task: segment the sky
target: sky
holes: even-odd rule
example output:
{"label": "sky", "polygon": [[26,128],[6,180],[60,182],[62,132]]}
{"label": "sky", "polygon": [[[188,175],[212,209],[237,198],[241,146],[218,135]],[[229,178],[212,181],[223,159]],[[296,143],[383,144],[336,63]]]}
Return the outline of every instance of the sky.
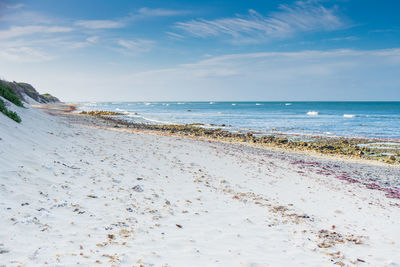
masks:
{"label": "sky", "polygon": [[31,84],[41,93],[49,92],[64,101],[222,101],[400,101],[400,0],[338,0],[270,1],[194,0],[189,1],[173,0],[167,1],[131,0],[26,0],[16,1],[0,0],[0,78],[12,81],[23,81]]}

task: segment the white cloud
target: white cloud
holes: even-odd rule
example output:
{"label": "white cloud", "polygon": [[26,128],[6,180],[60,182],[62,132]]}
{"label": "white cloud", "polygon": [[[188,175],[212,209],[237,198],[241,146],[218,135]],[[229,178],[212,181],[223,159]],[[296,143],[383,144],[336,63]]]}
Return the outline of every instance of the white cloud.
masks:
{"label": "white cloud", "polygon": [[18,3],[20,4],[10,5],[6,6],[6,8],[11,9],[19,9],[25,6],[24,4]]}
{"label": "white cloud", "polygon": [[183,35],[172,32],[166,32],[167,36],[168,34],[170,38],[178,40],[181,39],[185,38],[184,37]]}
{"label": "white cloud", "polygon": [[331,41],[354,41],[359,39],[358,37],[354,36],[349,36],[345,37],[339,37],[327,39],[324,40]]}
{"label": "white cloud", "polygon": [[[345,50],[285,52],[272,52],[241,54],[235,54],[213,57],[190,64],[186,64],[173,68],[155,70],[137,73],[124,77],[117,78],[121,81],[121,95],[126,87],[126,97],[133,100],[208,100],[206,99],[243,101],[252,100],[256,101],[267,100],[381,100],[399,99],[398,91],[399,81],[395,74],[400,66],[400,48],[398,49],[374,50]],[[130,96],[128,88],[137,88]]]}
{"label": "white cloud", "polygon": [[77,49],[94,46],[96,44],[97,44],[100,38],[97,36],[92,36],[82,40],[57,40],[52,44],[58,47],[62,47],[68,49]]}
{"label": "white cloud", "polygon": [[346,27],[346,25],[341,17],[336,14],[335,8],[327,8],[317,3],[311,2],[303,2],[299,1],[292,5],[281,5],[278,12],[271,13],[267,16],[263,16],[255,11],[250,9],[248,15],[210,20],[202,19],[193,20],[186,22],[179,22],[175,24],[175,28],[196,37],[207,38],[205,37],[228,36],[235,42],[252,42],[265,41],[276,38],[286,38],[302,32],[329,31],[340,29]]}
{"label": "white cloud", "polygon": [[29,47],[23,47],[22,45],[22,47],[3,49],[0,50],[0,58],[1,58],[7,61],[18,62],[23,62],[21,63],[30,62],[39,62],[48,61],[53,59],[53,57],[37,49],[36,49]]}
{"label": "white cloud", "polygon": [[125,24],[123,22],[114,20],[80,20],[73,23],[77,26],[79,26],[90,29],[107,29],[120,28],[125,26]]}
{"label": "white cloud", "polygon": [[175,10],[171,9],[155,8],[151,9],[153,8],[142,7],[144,8],[140,8],[137,12],[137,14],[149,17],[153,17],[170,16],[175,16],[182,15],[190,13],[189,12],[185,10]]}
{"label": "white cloud", "polygon": [[[61,23],[60,19],[38,12],[24,9],[8,9],[2,14],[0,10],[0,22],[4,22],[10,25],[35,25],[44,24],[53,25]],[[1,5],[0,8],[1,10]]]}
{"label": "white cloud", "polygon": [[175,16],[189,13],[183,10],[177,10],[157,8],[150,8],[144,7],[139,9],[135,12],[125,17],[119,19],[107,20],[80,20],[75,22],[74,25],[90,29],[110,29],[121,28],[126,26],[133,20],[142,19],[152,17],[162,17]]}
{"label": "white cloud", "polygon": [[150,51],[154,45],[154,41],[141,39],[131,40],[127,40],[121,39],[117,41],[117,43],[120,47],[118,50],[123,53],[129,55],[138,55],[138,54]]}
{"label": "white cloud", "polygon": [[63,33],[72,31],[73,29],[69,27],[53,26],[49,26],[37,25],[35,26],[13,26],[6,30],[4,30],[0,31],[0,39],[6,39],[24,36],[29,35],[39,34],[52,33]]}
{"label": "white cloud", "polygon": [[87,42],[92,43],[97,43],[98,42],[100,38],[97,36],[90,36],[92,37],[88,37],[87,40],[86,38]]}

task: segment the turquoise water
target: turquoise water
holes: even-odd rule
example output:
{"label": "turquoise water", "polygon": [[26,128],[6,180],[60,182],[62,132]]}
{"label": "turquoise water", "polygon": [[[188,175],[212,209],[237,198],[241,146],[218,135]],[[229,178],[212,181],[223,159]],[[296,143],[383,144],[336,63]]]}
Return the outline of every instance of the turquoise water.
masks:
{"label": "turquoise water", "polygon": [[239,132],[254,131],[261,134],[281,133],[294,134],[375,138],[394,139],[400,139],[400,102],[95,102],[81,103],[81,110],[100,110],[117,111],[125,113],[124,119],[131,121],[161,124],[179,124],[202,123],[207,126],[214,125],[224,125],[225,129]]}

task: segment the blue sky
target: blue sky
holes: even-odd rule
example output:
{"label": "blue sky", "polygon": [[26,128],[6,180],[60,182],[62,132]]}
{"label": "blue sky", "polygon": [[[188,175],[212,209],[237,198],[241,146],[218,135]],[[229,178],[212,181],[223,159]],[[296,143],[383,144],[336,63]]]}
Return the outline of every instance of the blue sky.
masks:
{"label": "blue sky", "polygon": [[154,1],[54,0],[0,1],[0,77],[9,80],[23,81],[33,84],[39,91],[51,93],[67,101],[108,101],[205,100],[264,101],[289,100],[400,100],[400,20],[398,16],[400,1],[339,0],[279,1]]}

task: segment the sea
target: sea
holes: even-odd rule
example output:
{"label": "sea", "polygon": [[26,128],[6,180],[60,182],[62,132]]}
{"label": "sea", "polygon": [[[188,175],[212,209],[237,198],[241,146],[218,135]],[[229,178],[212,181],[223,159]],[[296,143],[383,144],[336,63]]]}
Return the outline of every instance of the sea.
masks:
{"label": "sea", "polygon": [[90,111],[95,110],[115,111],[123,113],[122,119],[133,122],[155,124],[199,124],[200,127],[221,128],[229,131],[243,133],[250,132],[261,135],[284,134],[295,136],[323,136],[384,139],[400,141],[400,102],[218,102],[214,101],[200,102],[177,102],[86,102],[80,103],[80,110]]}

